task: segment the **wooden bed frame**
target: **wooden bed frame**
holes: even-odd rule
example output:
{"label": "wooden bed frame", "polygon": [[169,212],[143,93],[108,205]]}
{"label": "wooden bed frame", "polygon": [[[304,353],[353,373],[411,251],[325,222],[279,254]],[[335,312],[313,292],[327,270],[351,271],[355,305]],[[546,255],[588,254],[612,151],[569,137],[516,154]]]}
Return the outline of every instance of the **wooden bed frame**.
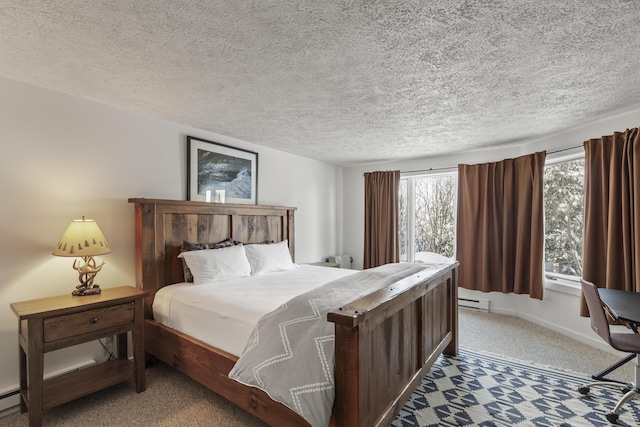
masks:
{"label": "wooden bed frame", "polygon": [[[424,375],[440,354],[456,355],[458,350],[457,323],[457,263],[439,266],[425,279],[415,280],[412,276],[330,312],[327,319],[335,324],[335,369],[336,397],[331,424],[338,427],[388,426]],[[166,285],[184,281],[181,260],[177,258],[183,241],[198,242],[215,242],[230,238],[246,243],[261,243],[267,240],[279,241],[288,240],[291,254],[295,261],[294,208],[286,207],[143,199],[129,199],[135,206],[136,286],[150,292],[145,304],[145,352],[170,365],[273,426],[303,426],[309,423],[287,407],[270,399],[268,395],[260,390],[240,384],[227,376],[238,357],[166,327],[153,320],[152,303],[156,291]]]}

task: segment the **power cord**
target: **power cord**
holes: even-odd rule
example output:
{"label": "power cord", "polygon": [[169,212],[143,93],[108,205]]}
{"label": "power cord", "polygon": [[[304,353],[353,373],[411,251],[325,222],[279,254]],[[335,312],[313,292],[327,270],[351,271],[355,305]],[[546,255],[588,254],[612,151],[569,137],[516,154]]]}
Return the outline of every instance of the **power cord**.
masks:
{"label": "power cord", "polygon": [[[113,337],[108,337],[110,338],[103,338],[98,340],[100,344],[105,352],[105,353],[108,357],[106,361],[115,360],[115,356],[113,350]],[[112,342],[111,349],[107,348],[106,344],[107,343],[102,341],[111,338]]]}

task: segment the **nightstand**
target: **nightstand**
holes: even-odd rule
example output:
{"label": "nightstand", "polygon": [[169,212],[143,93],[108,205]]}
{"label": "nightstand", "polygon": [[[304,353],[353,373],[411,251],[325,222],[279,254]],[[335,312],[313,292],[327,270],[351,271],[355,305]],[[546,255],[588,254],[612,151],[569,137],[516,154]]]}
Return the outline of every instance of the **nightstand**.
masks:
{"label": "nightstand", "polygon": [[[19,345],[21,412],[29,411],[29,427],[41,426],[43,410],[53,407],[124,381],[134,378],[137,392],[145,391],[144,341],[143,320],[145,291],[129,286],[103,289],[101,295],[75,296],[69,295],[12,303],[11,308],[19,319]],[[44,353],[114,335],[116,336],[117,352],[114,359],[47,380],[43,380]],[[127,335],[130,330],[132,334],[132,361],[128,359],[128,344]]]}
{"label": "nightstand", "polygon": [[310,263],[310,265],[317,266],[329,267],[336,268],[340,268],[341,264],[337,263],[329,262],[313,262],[315,263]]}

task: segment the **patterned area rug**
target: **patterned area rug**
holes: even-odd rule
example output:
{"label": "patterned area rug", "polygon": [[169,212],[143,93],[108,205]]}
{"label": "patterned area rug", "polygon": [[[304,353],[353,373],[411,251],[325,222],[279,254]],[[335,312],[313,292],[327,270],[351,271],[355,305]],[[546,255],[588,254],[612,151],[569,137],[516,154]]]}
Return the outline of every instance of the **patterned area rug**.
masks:
{"label": "patterned area rug", "polygon": [[[459,356],[455,358],[440,357],[416,389],[403,409],[392,423],[392,427],[475,426],[491,427],[496,426],[588,426],[607,427],[612,425],[604,418],[623,394],[617,387],[592,387],[588,396],[583,396],[577,391],[580,386],[590,381],[589,376],[582,376],[537,366],[493,355],[461,349]],[[624,404],[617,426],[640,426],[640,398]]]}

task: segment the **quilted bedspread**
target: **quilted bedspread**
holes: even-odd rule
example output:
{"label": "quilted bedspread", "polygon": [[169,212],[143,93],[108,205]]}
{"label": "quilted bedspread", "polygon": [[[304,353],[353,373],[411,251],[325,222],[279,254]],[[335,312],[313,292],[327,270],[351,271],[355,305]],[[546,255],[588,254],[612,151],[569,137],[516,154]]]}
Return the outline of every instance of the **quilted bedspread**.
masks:
{"label": "quilted bedspread", "polygon": [[299,414],[314,427],[326,427],[329,423],[335,395],[334,378],[334,324],[327,321],[327,313],[359,298],[427,268],[424,264],[389,264],[362,271],[334,281],[294,298],[260,319],[239,359],[228,376],[244,384],[262,389],[273,399],[284,404]]}

